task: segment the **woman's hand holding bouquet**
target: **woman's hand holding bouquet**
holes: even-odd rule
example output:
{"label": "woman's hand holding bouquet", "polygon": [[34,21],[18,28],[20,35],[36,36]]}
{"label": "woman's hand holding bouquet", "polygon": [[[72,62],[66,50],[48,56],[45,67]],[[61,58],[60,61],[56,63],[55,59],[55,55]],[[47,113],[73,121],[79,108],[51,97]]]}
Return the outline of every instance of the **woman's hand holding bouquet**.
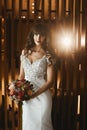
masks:
{"label": "woman's hand holding bouquet", "polygon": [[33,93],[34,93],[33,86],[30,82],[31,81],[24,80],[26,79],[18,80],[19,79],[15,80],[8,84],[7,88],[8,94],[8,95],[11,99],[16,101],[17,103],[20,102],[24,101],[25,100],[29,100]]}

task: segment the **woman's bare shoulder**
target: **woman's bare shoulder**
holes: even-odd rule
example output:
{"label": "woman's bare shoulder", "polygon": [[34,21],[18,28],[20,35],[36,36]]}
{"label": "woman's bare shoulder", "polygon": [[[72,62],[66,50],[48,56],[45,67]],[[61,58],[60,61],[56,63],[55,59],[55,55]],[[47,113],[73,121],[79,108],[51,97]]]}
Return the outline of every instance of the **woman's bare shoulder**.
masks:
{"label": "woman's bare shoulder", "polygon": [[22,56],[23,54],[24,56],[25,52],[24,48],[21,52]]}
{"label": "woman's bare shoulder", "polygon": [[26,56],[27,56],[28,53],[24,48],[21,53],[21,55]]}

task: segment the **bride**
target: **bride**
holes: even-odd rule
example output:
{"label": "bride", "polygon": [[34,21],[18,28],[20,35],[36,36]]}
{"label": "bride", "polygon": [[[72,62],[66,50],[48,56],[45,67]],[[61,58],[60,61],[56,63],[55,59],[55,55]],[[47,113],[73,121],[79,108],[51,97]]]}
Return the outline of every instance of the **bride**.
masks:
{"label": "bride", "polygon": [[23,101],[22,110],[22,130],[53,130],[52,122],[51,118],[52,102],[52,96],[49,89],[53,86],[54,80],[54,64],[52,56],[48,48],[47,41],[47,37],[48,31],[46,25],[41,23],[38,23],[33,26],[28,36],[27,41],[27,42],[24,49],[23,48],[22,53],[20,57],[21,61],[20,70],[19,79],[23,79],[24,78],[32,83],[34,88],[34,92],[29,100]]}

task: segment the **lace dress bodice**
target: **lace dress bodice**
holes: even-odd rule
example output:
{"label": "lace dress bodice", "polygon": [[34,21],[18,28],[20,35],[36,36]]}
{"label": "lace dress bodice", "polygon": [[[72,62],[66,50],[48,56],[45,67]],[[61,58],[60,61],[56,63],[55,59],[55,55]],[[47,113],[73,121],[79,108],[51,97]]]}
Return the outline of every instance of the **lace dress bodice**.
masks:
{"label": "lace dress bodice", "polygon": [[48,62],[46,55],[45,54],[42,58],[38,59],[32,63],[30,62],[29,57],[28,59],[25,55],[21,55],[21,59],[25,74],[25,79],[31,82],[32,84],[33,82],[33,86],[34,86],[36,90],[38,88],[36,87],[41,87],[41,86],[45,81],[46,83],[46,70]]}
{"label": "lace dress bodice", "polygon": [[38,78],[44,78],[46,71],[46,67],[47,63],[46,60],[46,56],[44,56],[41,58],[37,60],[32,63],[30,62],[29,58],[28,58],[25,56],[21,55],[21,57],[24,69],[25,74],[25,78],[28,80],[36,80]]}

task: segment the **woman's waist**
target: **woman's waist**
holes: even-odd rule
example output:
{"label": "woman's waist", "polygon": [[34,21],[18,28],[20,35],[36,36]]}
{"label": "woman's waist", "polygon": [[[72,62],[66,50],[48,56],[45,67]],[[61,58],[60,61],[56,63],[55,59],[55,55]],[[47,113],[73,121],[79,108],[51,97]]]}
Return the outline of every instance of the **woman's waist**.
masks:
{"label": "woman's waist", "polygon": [[39,83],[45,83],[46,81],[44,78],[44,77],[30,76],[25,76],[25,79],[31,82],[34,82],[38,84]]}
{"label": "woman's waist", "polygon": [[33,86],[34,90],[37,91],[42,85],[43,87],[43,85],[46,81],[46,80],[42,78],[32,77],[25,77],[26,80],[30,81],[30,82]]}

